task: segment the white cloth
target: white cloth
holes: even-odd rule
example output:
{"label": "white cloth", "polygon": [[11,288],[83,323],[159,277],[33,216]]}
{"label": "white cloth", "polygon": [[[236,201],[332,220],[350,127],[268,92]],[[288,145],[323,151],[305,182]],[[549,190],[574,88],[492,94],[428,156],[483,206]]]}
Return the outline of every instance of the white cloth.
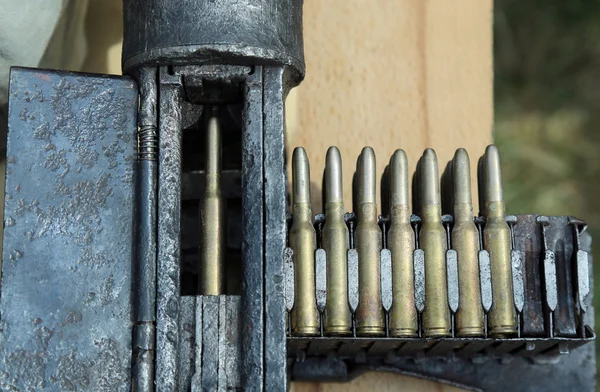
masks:
{"label": "white cloth", "polygon": [[0,107],[7,102],[9,70],[11,66],[39,67],[76,70],[82,66],[86,53],[84,24],[88,0],[0,0]]}

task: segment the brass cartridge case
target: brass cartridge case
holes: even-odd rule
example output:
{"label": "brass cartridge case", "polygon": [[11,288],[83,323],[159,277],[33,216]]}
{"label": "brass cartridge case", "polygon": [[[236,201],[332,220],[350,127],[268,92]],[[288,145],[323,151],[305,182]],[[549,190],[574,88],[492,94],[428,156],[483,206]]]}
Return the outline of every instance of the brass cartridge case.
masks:
{"label": "brass cartridge case", "polygon": [[446,257],[446,235],[441,219],[441,200],[439,186],[439,179],[437,158],[435,152],[431,149],[426,149],[421,159],[420,193],[422,225],[420,231],[420,245],[423,250],[425,259],[425,307],[423,313],[423,333],[425,337],[439,337],[450,336],[451,321],[448,300],[448,295]]}
{"label": "brass cartridge case", "polygon": [[477,228],[474,223],[474,217],[471,190],[470,165],[468,153],[463,149],[458,149],[455,154],[452,163],[454,225],[452,231],[452,248],[457,252],[459,295],[459,306],[455,318],[456,335],[462,337],[480,336],[484,335],[484,316],[481,298],[481,291],[478,256],[479,248],[479,236]]}
{"label": "brass cartridge case", "polygon": [[315,267],[316,233],[312,223],[312,216],[310,186],[310,172],[308,159],[304,148],[298,147],[293,151],[292,164],[293,208],[292,213],[293,220],[289,234],[289,244],[293,251],[294,275],[294,304],[291,314],[292,332],[297,335],[312,336],[320,334],[319,315],[316,304]]}
{"label": "brass cartridge case", "polygon": [[381,280],[380,255],[382,247],[382,234],[378,224],[376,197],[376,164],[374,150],[368,146],[362,150],[359,160],[357,210],[357,218],[358,222],[355,233],[355,242],[359,260],[359,303],[356,313],[357,334],[364,336],[379,336],[385,334],[385,324],[381,293]]}
{"label": "brass cartridge case", "polygon": [[492,282],[492,305],[488,317],[488,326],[489,334],[493,337],[505,337],[513,335],[517,332],[513,290],[511,255],[511,244],[510,229],[506,221],[506,214],[502,188],[501,171],[499,152],[493,144],[487,147],[482,165],[483,189],[483,196],[485,203],[483,211],[486,221],[483,233],[485,250],[489,251]]}
{"label": "brass cartridge case", "polygon": [[418,327],[417,310],[415,304],[413,253],[415,248],[415,236],[410,221],[411,214],[409,198],[408,162],[405,152],[401,150],[397,150],[392,157],[389,164],[390,186],[390,216],[391,222],[388,234],[388,247],[391,253],[392,261],[392,306],[389,316],[389,325],[390,335],[394,337],[413,337],[418,336]]}
{"label": "brass cartridge case", "polygon": [[326,157],[325,180],[325,213],[326,221],[322,231],[322,244],[326,253],[327,267],[327,302],[324,316],[325,320],[324,327],[325,333],[329,335],[349,335],[352,331],[352,324],[351,315],[348,303],[348,288],[347,255],[349,244],[349,231],[344,220],[343,187],[342,180],[342,164],[340,152],[336,147],[330,147]]}

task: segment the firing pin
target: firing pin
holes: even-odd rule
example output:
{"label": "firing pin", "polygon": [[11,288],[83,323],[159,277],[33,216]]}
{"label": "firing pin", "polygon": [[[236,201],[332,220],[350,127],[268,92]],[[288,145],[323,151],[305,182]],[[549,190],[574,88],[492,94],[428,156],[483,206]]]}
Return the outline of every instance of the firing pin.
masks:
{"label": "firing pin", "polygon": [[415,304],[413,254],[415,247],[415,237],[410,221],[411,213],[409,201],[408,162],[404,150],[396,150],[389,163],[390,205],[390,217],[391,221],[388,233],[388,245],[392,258],[392,306],[389,317],[389,323],[390,335],[394,337],[414,337],[418,335],[417,310]]}
{"label": "firing pin", "polygon": [[226,206],[221,189],[221,135],[220,126],[216,115],[211,115],[207,124],[205,153],[206,157],[206,165],[205,169],[206,183],[204,195],[200,203],[200,228],[198,278],[199,291],[200,295],[218,295],[223,294],[225,289],[224,264],[226,245]]}
{"label": "firing pin", "polygon": [[384,311],[382,305],[380,268],[380,255],[382,248],[382,234],[378,224],[376,197],[376,160],[374,150],[370,147],[364,147],[358,159],[358,175],[357,216],[358,222],[355,233],[355,243],[358,254],[359,272],[359,303],[356,315],[357,334],[364,336],[379,336],[385,333]]}
{"label": "firing pin", "polygon": [[423,331],[425,337],[444,337],[450,335],[451,321],[448,300],[448,291],[446,272],[446,235],[441,219],[441,200],[439,186],[438,164],[435,152],[431,149],[426,149],[421,159],[420,166],[421,171],[420,182],[420,203],[422,223],[420,231],[420,245],[423,250],[425,259],[425,307],[423,313]]}
{"label": "firing pin", "polygon": [[340,152],[337,147],[330,147],[326,156],[325,179],[325,224],[322,230],[322,244],[326,253],[327,267],[327,303],[325,313],[325,332],[330,335],[346,335],[351,333],[352,329],[351,313],[348,304],[348,289],[347,256],[349,245],[349,232],[344,219],[343,189],[342,178],[342,164]]}
{"label": "firing pin", "polygon": [[489,145],[486,149],[483,161],[480,167],[482,171],[480,186],[483,186],[482,194],[485,202],[483,210],[486,221],[484,229],[484,247],[489,252],[491,269],[492,285],[492,305],[488,317],[488,326],[490,335],[494,337],[505,337],[513,335],[517,332],[514,303],[511,261],[511,248],[510,229],[506,221],[506,214],[502,188],[500,159],[498,149],[493,145]]}
{"label": "firing pin", "polygon": [[289,244],[293,251],[293,259],[295,274],[294,283],[295,291],[294,296],[295,300],[291,316],[293,334],[308,336],[318,335],[320,333],[319,316],[316,304],[315,267],[316,233],[312,223],[312,216],[310,186],[310,169],[306,152],[302,147],[298,147],[293,151],[292,164],[292,180],[293,196],[292,223],[289,234]]}
{"label": "firing pin", "polygon": [[452,248],[457,252],[458,270],[459,306],[455,317],[456,335],[461,337],[484,336],[484,318],[482,302],[478,260],[479,244],[479,236],[477,228],[474,223],[474,218],[471,189],[470,165],[468,153],[462,148],[456,151],[451,164],[452,180],[452,187],[454,219],[454,225],[452,231]]}

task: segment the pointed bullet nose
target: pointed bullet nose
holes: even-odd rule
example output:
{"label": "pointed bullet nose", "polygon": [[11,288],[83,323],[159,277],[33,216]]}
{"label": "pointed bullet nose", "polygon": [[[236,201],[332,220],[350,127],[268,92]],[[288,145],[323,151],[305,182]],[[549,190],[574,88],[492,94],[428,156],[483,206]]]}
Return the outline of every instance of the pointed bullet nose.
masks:
{"label": "pointed bullet nose", "polygon": [[326,202],[343,202],[342,165],[341,155],[339,149],[333,146],[328,149],[326,157],[325,178],[325,188],[326,192],[325,199]]}
{"label": "pointed bullet nose", "polygon": [[293,203],[310,203],[310,170],[308,158],[305,150],[301,147],[294,148],[292,159]]}
{"label": "pointed bullet nose", "polygon": [[208,120],[206,135],[206,168],[205,172],[208,174],[218,174],[221,170],[221,134],[220,125],[217,117],[213,114]]}
{"label": "pointed bullet nose", "polygon": [[359,192],[358,203],[376,203],[376,160],[374,150],[370,147],[364,147],[359,158],[360,171],[359,180]]}
{"label": "pointed bullet nose", "polygon": [[469,165],[470,160],[467,152],[464,148],[460,148],[455,151],[455,152],[453,160],[453,164],[456,165],[465,165],[465,164]]}
{"label": "pointed bullet nose", "polygon": [[403,150],[399,149],[395,151],[390,160],[389,166],[390,186],[390,195],[391,205],[409,205],[408,164],[408,160],[406,154]]}
{"label": "pointed bullet nose", "polygon": [[484,157],[484,173],[485,193],[484,195],[487,203],[499,201],[503,201],[502,183],[501,172],[501,167],[499,151],[495,145],[489,145],[486,149]]}
{"label": "pointed bullet nose", "polygon": [[454,195],[454,204],[472,204],[470,168],[470,162],[468,154],[466,150],[462,148],[456,150],[452,163],[452,172]]}
{"label": "pointed bullet nose", "polygon": [[429,148],[424,151],[421,161],[421,175],[420,179],[422,192],[421,193],[421,201],[422,205],[436,205],[440,204],[439,177],[437,157],[435,151]]}

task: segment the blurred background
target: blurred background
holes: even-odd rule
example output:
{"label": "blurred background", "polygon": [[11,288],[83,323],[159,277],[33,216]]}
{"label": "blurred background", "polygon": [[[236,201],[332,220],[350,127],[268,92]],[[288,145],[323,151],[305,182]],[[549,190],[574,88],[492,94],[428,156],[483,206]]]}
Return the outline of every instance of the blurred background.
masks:
{"label": "blurred background", "polygon": [[[513,214],[532,212],[547,215],[574,215],[587,221],[593,239],[592,248],[597,260],[600,252],[600,113],[600,2],[591,0],[527,0],[496,0],[494,16],[494,83],[495,115],[493,136],[502,153],[505,196],[508,210]],[[596,262],[594,303],[597,308],[600,304],[600,269]],[[596,311],[596,331],[600,323],[600,312]],[[597,352],[600,347],[597,340]]]}

